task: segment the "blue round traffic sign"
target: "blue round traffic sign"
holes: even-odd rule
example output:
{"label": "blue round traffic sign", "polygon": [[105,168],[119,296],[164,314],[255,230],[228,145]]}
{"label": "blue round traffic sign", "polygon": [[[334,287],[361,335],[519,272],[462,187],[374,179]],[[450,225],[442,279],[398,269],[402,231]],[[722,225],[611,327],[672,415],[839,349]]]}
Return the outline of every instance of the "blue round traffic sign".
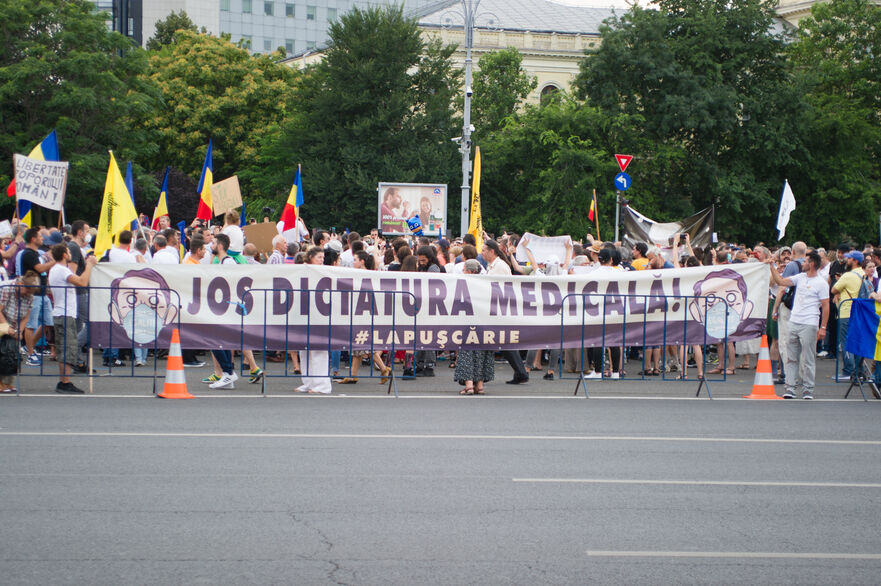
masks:
{"label": "blue round traffic sign", "polygon": [[625,191],[630,187],[631,183],[631,178],[628,174],[624,172],[620,172],[615,176],[614,183],[616,189],[621,191]]}

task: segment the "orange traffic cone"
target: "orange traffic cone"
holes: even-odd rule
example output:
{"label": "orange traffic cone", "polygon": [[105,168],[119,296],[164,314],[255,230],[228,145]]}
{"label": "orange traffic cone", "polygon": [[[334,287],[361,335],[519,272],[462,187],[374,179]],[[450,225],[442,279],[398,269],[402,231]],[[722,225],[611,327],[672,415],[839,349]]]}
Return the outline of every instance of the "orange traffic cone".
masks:
{"label": "orange traffic cone", "polygon": [[157,395],[159,397],[169,399],[191,399],[195,397],[189,393],[187,389],[182,358],[182,353],[180,343],[179,331],[175,328],[172,334],[171,342],[167,359],[167,372],[163,392]]}
{"label": "orange traffic cone", "polygon": [[782,397],[777,396],[774,390],[770,357],[767,340],[766,336],[762,335],[760,349],[754,382],[751,394],[743,397],[749,399],[782,399]]}

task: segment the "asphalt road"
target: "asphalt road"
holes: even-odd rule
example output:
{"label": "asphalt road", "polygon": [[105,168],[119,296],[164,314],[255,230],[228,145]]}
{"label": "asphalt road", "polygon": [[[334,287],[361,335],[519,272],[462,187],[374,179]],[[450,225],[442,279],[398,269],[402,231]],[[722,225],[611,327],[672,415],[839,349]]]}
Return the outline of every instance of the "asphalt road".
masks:
{"label": "asphalt road", "polygon": [[0,580],[5,584],[745,584],[878,584],[881,564],[878,503],[881,499],[881,403],[856,401],[704,401],[559,398],[417,397],[396,400],[377,397],[222,398],[198,401],[164,401],[148,398],[34,396],[0,398],[0,538]]}

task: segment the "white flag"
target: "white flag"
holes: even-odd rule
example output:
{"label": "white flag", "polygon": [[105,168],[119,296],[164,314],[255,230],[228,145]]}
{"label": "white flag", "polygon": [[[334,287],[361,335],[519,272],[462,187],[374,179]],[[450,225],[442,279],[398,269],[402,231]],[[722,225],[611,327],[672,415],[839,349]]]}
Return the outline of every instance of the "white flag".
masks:
{"label": "white flag", "polygon": [[778,231],[778,241],[784,238],[786,226],[788,225],[791,213],[796,209],[796,201],[787,179],[785,182],[781,198],[776,226]]}

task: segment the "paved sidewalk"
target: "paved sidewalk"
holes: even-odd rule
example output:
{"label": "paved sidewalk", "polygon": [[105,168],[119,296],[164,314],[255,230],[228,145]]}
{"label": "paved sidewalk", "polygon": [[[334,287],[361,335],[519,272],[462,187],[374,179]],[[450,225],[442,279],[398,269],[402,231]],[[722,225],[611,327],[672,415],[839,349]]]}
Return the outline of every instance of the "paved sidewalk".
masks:
{"label": "paved sidewalk", "polygon": [[[636,374],[643,366],[639,360],[625,364],[626,377],[620,380],[587,380],[588,392],[592,398],[613,397],[694,398],[699,386],[694,368],[688,368],[689,381],[676,380],[677,372],[655,377],[643,377]],[[241,375],[233,390],[213,390],[199,381],[212,373],[210,366],[184,369],[189,391],[198,397],[259,396],[263,393],[273,396],[304,396],[292,390],[301,384],[299,375],[293,374],[292,366],[288,365],[288,375],[284,377],[284,364],[268,363],[265,390],[261,384],[248,384],[247,374]],[[512,378],[512,371],[506,363],[496,363],[496,379],[486,385],[486,396],[511,398],[534,397],[572,397],[578,382],[578,375],[565,373],[562,379],[555,373],[555,381],[542,380],[543,372],[533,372],[528,384],[510,385],[504,383]],[[96,396],[132,396],[151,397],[153,393],[153,359],[144,367],[133,368],[130,362],[124,367],[110,370],[105,367],[96,368],[97,373],[92,379],[92,394]],[[398,396],[403,397],[455,397],[461,387],[454,381],[447,361],[439,361],[435,370],[436,377],[403,380],[401,365],[396,365],[395,372]],[[711,375],[707,383],[714,398],[738,398],[751,393],[755,370],[737,370],[735,374],[724,378],[720,375]],[[57,364],[47,361],[41,377],[39,369],[23,367],[19,384],[23,395],[56,395]],[[377,372],[362,366],[358,383],[350,385],[333,384],[333,396],[386,397],[388,385],[380,384]],[[818,359],[815,399],[843,399],[849,385],[848,381],[832,381],[835,360]],[[159,360],[156,366],[156,392],[161,392],[165,374],[165,360]],[[89,379],[84,376],[75,376],[74,383],[84,389],[89,390]],[[858,389],[853,389],[848,400],[862,399]],[[706,385],[700,392],[700,398],[707,398]],[[779,385],[775,387],[778,395],[782,395],[783,387]],[[870,389],[866,387],[867,397],[873,400]],[[583,397],[583,389],[579,389],[578,396]]]}

